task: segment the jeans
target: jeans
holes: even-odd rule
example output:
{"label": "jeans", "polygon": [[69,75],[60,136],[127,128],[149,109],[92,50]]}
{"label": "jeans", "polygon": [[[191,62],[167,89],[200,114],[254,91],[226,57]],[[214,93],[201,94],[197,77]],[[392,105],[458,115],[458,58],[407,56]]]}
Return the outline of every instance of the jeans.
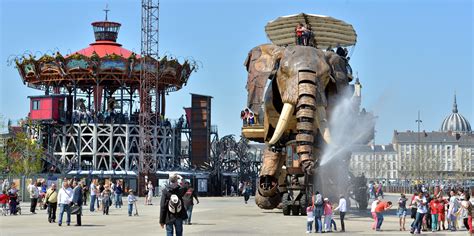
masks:
{"label": "jeans", "polygon": [[36,206],[38,201],[38,198],[31,198],[30,212],[35,213]]}
{"label": "jeans", "polygon": [[188,224],[191,223],[191,219],[192,215],[193,205],[191,205],[186,208],[187,216],[188,216],[187,220],[184,221]]}
{"label": "jeans", "polygon": [[102,202],[103,208],[103,214],[104,214],[108,215],[109,213],[110,200],[107,196],[105,199],[104,198]]}
{"label": "jeans", "polygon": [[452,212],[449,216],[451,222],[448,228],[451,230],[456,230],[456,223],[457,219],[456,214],[455,216]]}
{"label": "jeans", "polygon": [[317,215],[315,218],[315,231],[320,233],[321,231],[322,233],[322,220],[320,216],[318,217]]}
{"label": "jeans", "polygon": [[49,202],[48,205],[48,220],[49,222],[57,220],[56,219],[57,203],[53,203]]}
{"label": "jeans", "polygon": [[312,232],[312,227],[313,221],[307,221],[307,230],[308,232]]}
{"label": "jeans", "polygon": [[376,212],[377,219],[377,223],[376,230],[380,230],[382,224],[384,219],[382,212]]}
{"label": "jeans", "polygon": [[183,234],[183,220],[181,219],[176,219],[175,221],[167,224],[166,225],[167,236],[173,236],[173,226],[176,231],[176,236],[182,236]]}
{"label": "jeans", "polygon": [[132,216],[133,208],[133,204],[128,204],[128,215],[131,216]]}
{"label": "jeans", "polygon": [[71,220],[71,210],[69,204],[58,204],[60,205],[60,209],[59,218],[58,224],[62,224],[63,215],[64,211],[66,211],[67,217],[67,224],[70,224]]}
{"label": "jeans", "polygon": [[90,201],[90,211],[93,212],[94,210],[95,203],[96,199],[96,195],[91,195],[90,198],[91,198]]}
{"label": "jeans", "polygon": [[324,231],[329,232],[327,231],[332,231],[331,228],[331,222],[332,216],[330,215],[325,215],[324,220]]}
{"label": "jeans", "polygon": [[432,231],[433,231],[437,230],[438,226],[438,214],[431,214],[432,221],[430,222],[432,223],[431,227]]}
{"label": "jeans", "polygon": [[116,208],[120,207],[121,209],[122,201],[122,194],[115,194],[115,206]]}
{"label": "jeans", "polygon": [[340,212],[341,229],[343,231],[345,231],[345,226],[344,221],[345,213],[347,212]]}
{"label": "jeans", "polygon": [[425,214],[426,213],[421,213],[417,212],[415,220],[412,224],[412,229],[411,231],[415,232],[413,231],[419,232],[421,231],[422,221]]}

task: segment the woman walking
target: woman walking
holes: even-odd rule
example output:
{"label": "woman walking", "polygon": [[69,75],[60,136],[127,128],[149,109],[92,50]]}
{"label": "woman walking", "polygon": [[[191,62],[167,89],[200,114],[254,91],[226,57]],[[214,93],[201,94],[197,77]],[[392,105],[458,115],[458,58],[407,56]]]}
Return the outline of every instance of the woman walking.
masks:
{"label": "woman walking", "polygon": [[398,201],[398,205],[397,214],[399,218],[399,221],[400,231],[405,231],[405,225],[407,210],[406,203],[408,199],[406,198],[405,194],[402,193],[401,196]]}

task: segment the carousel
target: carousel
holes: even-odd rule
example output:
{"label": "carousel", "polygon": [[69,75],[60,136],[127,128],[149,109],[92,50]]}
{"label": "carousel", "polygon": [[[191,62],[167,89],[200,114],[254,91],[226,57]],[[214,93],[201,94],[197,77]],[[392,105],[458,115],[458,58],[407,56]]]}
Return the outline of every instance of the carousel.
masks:
{"label": "carousel", "polygon": [[[39,56],[27,55],[19,57],[14,61],[24,84],[29,87],[44,91],[44,96],[30,96],[30,132],[43,146],[46,151],[45,160],[52,167],[63,173],[89,174],[97,171],[114,174],[136,174],[139,160],[139,122],[140,104],[144,101],[151,102],[158,116],[158,121],[154,128],[155,139],[154,144],[156,150],[153,154],[161,170],[177,168],[182,161],[179,154],[181,140],[180,127],[183,121],[177,122],[166,118],[165,113],[166,104],[165,99],[167,94],[179,90],[185,86],[192,72],[196,69],[196,64],[188,59],[181,63],[176,59],[165,56],[159,60],[149,57],[144,57],[123,47],[117,41],[121,24],[106,20],[92,23],[95,41],[85,48],[66,55],[59,52]],[[157,73],[152,91],[140,91],[140,73]],[[148,96],[152,92],[157,96]]]}

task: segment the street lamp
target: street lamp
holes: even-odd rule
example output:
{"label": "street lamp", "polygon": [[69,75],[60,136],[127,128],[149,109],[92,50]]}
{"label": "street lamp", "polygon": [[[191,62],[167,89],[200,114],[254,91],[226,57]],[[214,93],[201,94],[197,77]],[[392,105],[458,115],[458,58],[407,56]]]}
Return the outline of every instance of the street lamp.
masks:
{"label": "street lamp", "polygon": [[[422,121],[420,118],[420,112],[418,109],[418,119],[415,121],[418,125],[418,144],[417,142],[418,150],[419,150],[418,153],[417,168],[419,172],[420,176],[422,171],[421,168],[421,148],[420,144],[421,144],[420,138],[421,140],[420,133],[420,128]],[[419,175],[418,177],[420,177]]]}

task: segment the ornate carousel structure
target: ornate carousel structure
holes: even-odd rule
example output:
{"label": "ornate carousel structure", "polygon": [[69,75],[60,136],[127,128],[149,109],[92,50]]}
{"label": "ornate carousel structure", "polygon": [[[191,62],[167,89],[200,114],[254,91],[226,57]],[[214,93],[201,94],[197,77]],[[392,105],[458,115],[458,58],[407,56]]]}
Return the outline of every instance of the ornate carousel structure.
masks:
{"label": "ornate carousel structure", "polygon": [[17,58],[16,66],[24,84],[29,87],[44,91],[44,96],[30,96],[30,131],[35,139],[45,148],[46,154],[44,158],[49,168],[61,173],[88,174],[99,172],[103,175],[136,175],[140,173],[154,173],[161,170],[174,170],[184,167],[189,161],[180,156],[181,134],[184,120],[175,121],[169,120],[165,117],[166,99],[168,93],[180,90],[187,82],[191,74],[196,68],[195,63],[187,60],[183,62],[168,57],[159,58],[157,37],[147,38],[155,28],[146,26],[158,24],[158,9],[151,6],[143,6],[146,17],[142,26],[142,48],[141,55],[124,48],[117,41],[119,30],[122,24],[106,20],[92,23],[95,39],[88,47],[64,56],[58,52],[53,55],[43,55],[38,58],[30,55]]}

